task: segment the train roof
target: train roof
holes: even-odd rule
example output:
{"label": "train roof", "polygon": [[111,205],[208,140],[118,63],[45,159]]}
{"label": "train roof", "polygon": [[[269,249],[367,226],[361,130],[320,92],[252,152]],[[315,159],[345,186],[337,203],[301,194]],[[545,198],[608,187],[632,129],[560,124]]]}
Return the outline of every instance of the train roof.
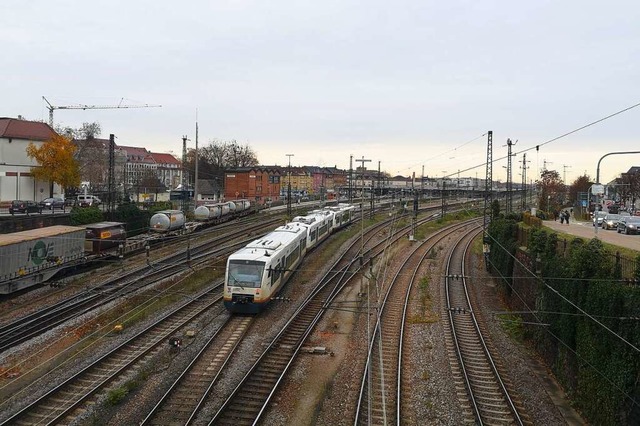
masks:
{"label": "train roof", "polygon": [[253,241],[243,248],[231,255],[230,258],[238,258],[255,260],[264,256],[270,257],[274,255],[280,250],[288,246],[291,242],[296,240],[300,235],[304,235],[305,227],[292,223],[276,228],[276,229],[270,233],[258,239]]}
{"label": "train roof", "polygon": [[115,222],[105,221],[103,222],[102,222],[90,224],[85,225],[85,228],[90,229],[103,229],[108,228],[121,227],[125,225],[124,223],[120,222]]}
{"label": "train roof", "polygon": [[154,215],[159,214],[167,215],[172,214],[181,214],[183,213],[182,210],[175,210],[169,209],[167,210],[163,210],[155,212]]}
{"label": "train roof", "polygon": [[10,245],[19,242],[35,240],[48,237],[53,237],[65,235],[80,231],[83,233],[82,239],[84,236],[85,228],[65,225],[56,225],[52,226],[5,234],[0,234],[0,246]]}

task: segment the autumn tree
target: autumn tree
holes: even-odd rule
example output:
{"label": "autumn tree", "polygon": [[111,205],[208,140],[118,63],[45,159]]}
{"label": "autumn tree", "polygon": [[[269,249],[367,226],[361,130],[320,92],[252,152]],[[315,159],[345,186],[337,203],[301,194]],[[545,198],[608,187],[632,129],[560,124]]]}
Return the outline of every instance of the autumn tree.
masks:
{"label": "autumn tree", "polygon": [[69,138],[58,134],[54,133],[49,140],[45,141],[39,148],[31,142],[26,150],[28,157],[35,159],[39,166],[31,168],[31,172],[36,180],[47,181],[50,183],[50,196],[53,196],[53,184],[56,183],[60,185],[64,188],[80,185],[80,176],[78,164],[74,157],[76,148]]}
{"label": "autumn tree", "polygon": [[538,206],[545,211],[550,212],[560,209],[565,199],[566,192],[566,188],[557,171],[553,170],[543,170],[540,179],[536,181],[536,185],[538,193]]}

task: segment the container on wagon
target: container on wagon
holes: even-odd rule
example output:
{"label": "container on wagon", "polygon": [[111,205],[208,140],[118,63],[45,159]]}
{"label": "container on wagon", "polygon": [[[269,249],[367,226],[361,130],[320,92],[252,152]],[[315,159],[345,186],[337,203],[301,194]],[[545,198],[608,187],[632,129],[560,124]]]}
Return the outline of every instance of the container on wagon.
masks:
{"label": "container on wagon", "polygon": [[46,281],[71,262],[84,258],[85,228],[72,226],[56,225],[53,226],[0,235],[0,294],[8,294]]}

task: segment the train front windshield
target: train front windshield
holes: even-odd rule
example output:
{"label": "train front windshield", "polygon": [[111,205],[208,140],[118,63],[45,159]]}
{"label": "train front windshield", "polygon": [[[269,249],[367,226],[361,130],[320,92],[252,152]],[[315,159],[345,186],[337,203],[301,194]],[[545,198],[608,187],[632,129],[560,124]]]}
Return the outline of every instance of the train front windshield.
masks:
{"label": "train front windshield", "polygon": [[230,260],[228,267],[228,286],[255,288],[260,288],[265,265],[265,262],[246,260]]}

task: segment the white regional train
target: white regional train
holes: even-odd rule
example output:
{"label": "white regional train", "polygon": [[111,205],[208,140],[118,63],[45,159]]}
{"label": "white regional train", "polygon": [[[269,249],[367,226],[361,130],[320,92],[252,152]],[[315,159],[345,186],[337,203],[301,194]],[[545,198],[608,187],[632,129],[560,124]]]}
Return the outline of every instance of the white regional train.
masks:
{"label": "white regional train", "polygon": [[313,211],[307,215],[295,217],[293,221],[277,228],[270,233],[252,242],[229,257],[227,263],[224,291],[224,306],[233,313],[257,313],[263,310],[269,302],[279,291],[302,260],[307,252],[316,246],[332,232],[352,222],[354,206],[343,204]]}

